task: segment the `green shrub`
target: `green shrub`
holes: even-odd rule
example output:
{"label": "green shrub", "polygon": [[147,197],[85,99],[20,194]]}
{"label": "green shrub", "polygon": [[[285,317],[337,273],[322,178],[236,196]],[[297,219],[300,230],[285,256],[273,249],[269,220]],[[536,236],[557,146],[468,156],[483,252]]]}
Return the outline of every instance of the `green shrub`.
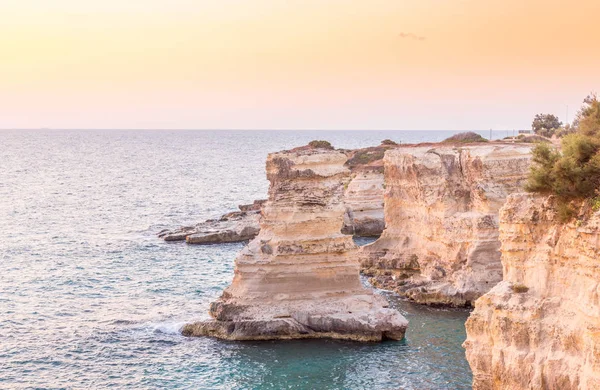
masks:
{"label": "green shrub", "polygon": [[576,132],[566,135],[562,140],[560,152],[547,144],[538,144],[533,150],[533,163],[526,187],[527,191],[539,193],[556,195],[558,202],[558,214],[561,221],[565,222],[571,220],[577,212],[573,207],[573,202],[593,199],[599,195],[600,187],[600,103],[594,95],[585,99],[585,105],[579,113],[577,118],[578,128]]}
{"label": "green shrub", "polygon": [[382,145],[390,145],[392,146],[397,145],[399,144],[394,141],[389,139],[386,139],[381,142]]}
{"label": "green shrub", "polygon": [[519,283],[516,283],[512,285],[512,290],[516,293],[524,293],[528,292],[529,288],[524,285]]}
{"label": "green shrub", "polygon": [[591,203],[592,209],[595,212],[600,211],[600,196],[598,196],[594,198]]}
{"label": "green shrub", "polygon": [[549,194],[553,192],[553,184],[555,179],[552,174],[554,165],[560,158],[560,153],[547,143],[539,143],[533,150],[533,154],[532,158],[533,164],[531,168],[525,189],[530,192],[535,192]]}
{"label": "green shrub", "polygon": [[333,150],[334,148],[331,144],[330,142],[323,140],[314,140],[308,143],[308,145],[312,148],[317,149],[324,149]]}
{"label": "green shrub", "polygon": [[480,135],[474,132],[462,132],[464,133],[459,133],[452,136],[448,138],[443,141],[445,143],[469,143],[484,142],[488,142],[488,140]]}
{"label": "green shrub", "polygon": [[575,127],[570,125],[571,124],[567,124],[563,127],[560,127],[560,128],[556,130],[555,135],[560,138],[561,138],[567,135],[572,134],[576,132],[576,128]]}

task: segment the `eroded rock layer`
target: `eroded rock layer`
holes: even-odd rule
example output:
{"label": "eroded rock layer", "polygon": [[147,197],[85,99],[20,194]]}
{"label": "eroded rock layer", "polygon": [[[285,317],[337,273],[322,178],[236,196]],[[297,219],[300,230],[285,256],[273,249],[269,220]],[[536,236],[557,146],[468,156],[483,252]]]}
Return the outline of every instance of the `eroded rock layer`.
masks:
{"label": "eroded rock layer", "polygon": [[345,207],[342,200],[345,186],[350,181],[350,171],[344,164],[348,157],[342,152],[320,149],[300,148],[295,150],[268,155],[267,175],[270,182],[269,201],[262,207],[261,233],[237,256],[234,280],[218,301],[211,304],[210,314],[215,320],[186,325],[182,334],[190,336],[211,336],[235,340],[310,338],[324,337],[368,341],[403,338],[407,322],[398,311],[388,308],[384,298],[363,287],[359,278],[359,265],[353,252],[357,249],[351,237],[341,233]]}
{"label": "eroded rock layer", "polygon": [[475,308],[466,324],[468,337],[464,345],[474,376],[474,389],[482,390],[495,389],[577,389],[588,390],[600,388],[600,213],[589,210],[579,219],[565,225],[558,223],[553,199],[524,194],[516,194],[509,197],[500,214],[500,238],[502,242],[502,262],[504,270],[504,280],[475,302]]}
{"label": "eroded rock layer", "polygon": [[363,167],[352,172],[352,178],[344,192],[344,202],[346,206],[346,213],[344,216],[344,226],[342,230],[343,233],[364,237],[371,237],[381,235],[384,229],[384,181],[383,166],[379,167]]}
{"label": "eroded rock layer", "polygon": [[530,147],[525,145],[497,144],[451,146],[439,145],[430,146],[403,147],[388,151],[385,156],[385,231],[375,243],[362,248],[359,255],[364,273],[371,276],[374,285],[394,291],[420,303],[465,306],[489,290],[502,279],[498,234],[498,211],[508,195],[521,190],[527,175],[530,159]]}

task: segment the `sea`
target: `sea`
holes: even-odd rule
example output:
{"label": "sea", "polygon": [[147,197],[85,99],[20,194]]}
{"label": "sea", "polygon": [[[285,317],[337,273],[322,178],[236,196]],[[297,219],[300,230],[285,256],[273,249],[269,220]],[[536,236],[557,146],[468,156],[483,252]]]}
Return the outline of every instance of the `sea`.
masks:
{"label": "sea", "polygon": [[472,375],[462,347],[468,310],[431,308],[405,302],[392,294],[380,291],[411,323],[403,342],[362,343],[326,340],[239,342],[183,337],[179,330],[184,323],[208,318],[208,306],[232,280],[234,259],[245,243],[202,246],[163,242],[155,235],[162,229],[192,224],[236,209],[238,205],[267,197],[268,184],[265,174],[265,161],[268,153],[304,145],[313,139],[328,140],[337,148],[354,148],[378,145],[384,138],[406,143],[442,140],[455,133],[448,131],[318,131],[36,130],[0,130],[0,389],[470,389]]}

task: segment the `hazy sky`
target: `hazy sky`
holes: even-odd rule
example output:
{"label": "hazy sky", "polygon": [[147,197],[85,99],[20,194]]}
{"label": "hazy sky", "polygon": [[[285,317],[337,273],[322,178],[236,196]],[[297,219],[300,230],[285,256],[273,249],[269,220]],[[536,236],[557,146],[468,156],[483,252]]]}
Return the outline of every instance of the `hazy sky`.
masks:
{"label": "hazy sky", "polygon": [[508,129],[528,127],[535,112],[552,112],[564,119],[567,104],[572,116],[587,93],[600,89],[599,0],[196,0],[0,0],[0,128],[245,128],[272,129]]}

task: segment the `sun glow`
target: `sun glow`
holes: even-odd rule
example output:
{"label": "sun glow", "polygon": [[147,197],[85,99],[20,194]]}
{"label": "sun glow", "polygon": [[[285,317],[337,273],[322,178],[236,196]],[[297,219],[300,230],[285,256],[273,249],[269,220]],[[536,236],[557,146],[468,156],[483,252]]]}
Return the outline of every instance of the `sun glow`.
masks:
{"label": "sun glow", "polygon": [[534,112],[554,110],[561,115],[566,104],[576,107],[589,90],[597,87],[600,57],[590,30],[600,9],[599,1],[580,0],[569,3],[542,0],[497,2],[424,0],[326,1],[227,0],[223,1],[134,1],[12,0],[1,2],[0,47],[0,127],[173,128],[360,128],[429,129],[513,128],[528,125]]}

